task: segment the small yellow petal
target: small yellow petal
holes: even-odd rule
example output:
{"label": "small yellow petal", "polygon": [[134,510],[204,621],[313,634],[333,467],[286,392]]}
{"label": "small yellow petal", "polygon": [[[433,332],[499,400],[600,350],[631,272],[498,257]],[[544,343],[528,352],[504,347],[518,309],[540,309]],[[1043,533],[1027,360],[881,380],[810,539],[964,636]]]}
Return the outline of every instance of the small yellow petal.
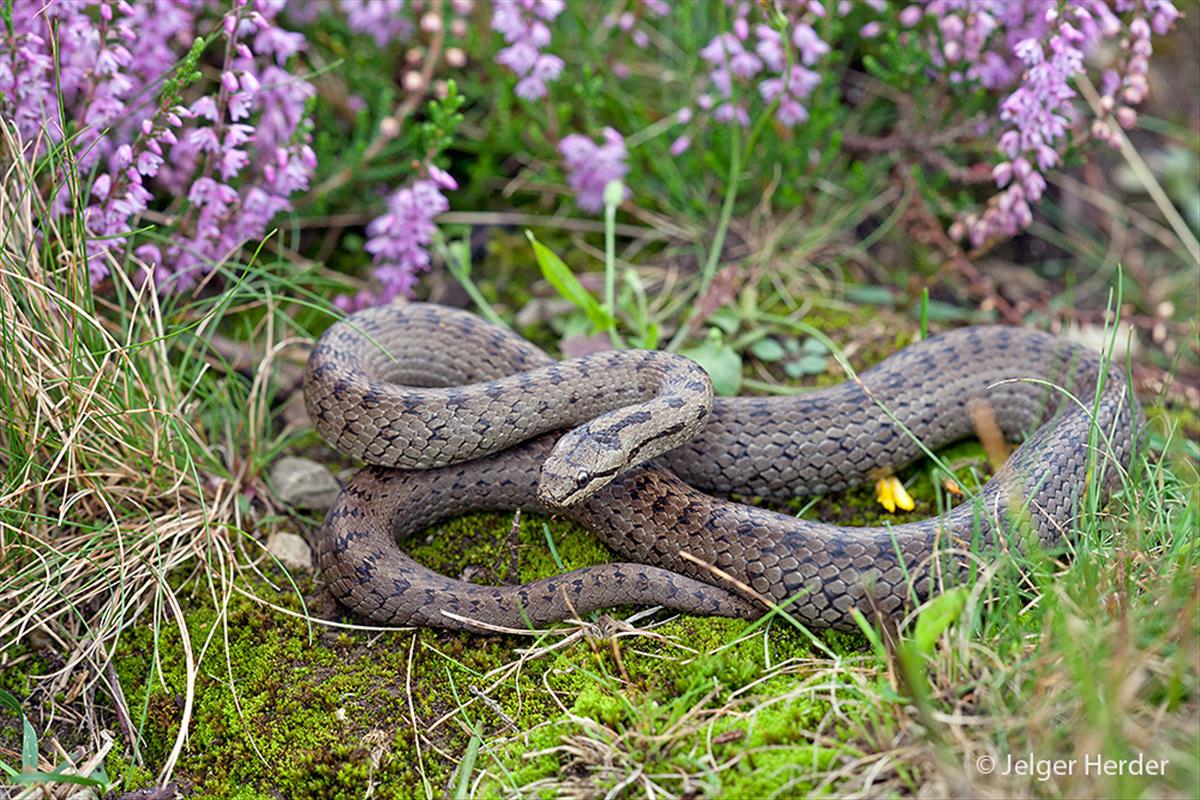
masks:
{"label": "small yellow petal", "polygon": [[889,512],[894,512],[896,508],[893,489],[894,478],[879,478],[876,483],[876,497],[878,502]]}
{"label": "small yellow petal", "polygon": [[905,511],[912,511],[915,507],[915,503],[897,477],[891,476],[878,479],[876,485],[876,499],[889,512],[895,512],[897,507]]}

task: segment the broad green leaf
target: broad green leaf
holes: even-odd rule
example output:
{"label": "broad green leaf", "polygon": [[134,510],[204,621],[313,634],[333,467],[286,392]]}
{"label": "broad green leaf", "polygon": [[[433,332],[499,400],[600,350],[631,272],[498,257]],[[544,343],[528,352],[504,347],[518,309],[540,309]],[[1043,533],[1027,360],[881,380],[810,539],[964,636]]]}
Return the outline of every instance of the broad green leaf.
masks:
{"label": "broad green leaf", "polygon": [[809,353],[796,360],[787,362],[784,366],[785,374],[795,379],[806,375],[817,375],[825,373],[828,368],[828,362],[825,356]]}
{"label": "broad green leaf", "polygon": [[708,373],[712,381],[715,393],[722,396],[732,396],[739,393],[742,382],[742,360],[739,354],[723,341],[710,339],[701,344],[681,352],[681,354],[699,363]]}
{"label": "broad green leaf", "polygon": [[786,356],[786,351],[783,345],[777,340],[769,337],[758,340],[751,345],[750,352],[757,358],[763,361],[770,362],[778,361]]}
{"label": "broad green leaf", "polygon": [[931,652],[937,640],[946,629],[958,619],[966,602],[967,592],[964,587],[956,587],[936,597],[921,612],[917,619],[913,635],[913,642],[918,652],[923,655],[927,655]]}
{"label": "broad green leaf", "polygon": [[551,250],[540,243],[530,231],[526,231],[526,235],[533,247],[535,256],[543,275],[561,296],[585,312],[589,320],[597,330],[611,330],[615,320],[583,286],[564,262]]}
{"label": "broad green leaf", "polygon": [[821,340],[814,337],[807,338],[803,345],[803,350],[808,353],[823,355],[829,352],[827,347]]}
{"label": "broad green leaf", "polygon": [[739,329],[742,320],[734,310],[727,308],[720,308],[715,311],[707,318],[706,323],[719,327],[726,335],[733,335]]}

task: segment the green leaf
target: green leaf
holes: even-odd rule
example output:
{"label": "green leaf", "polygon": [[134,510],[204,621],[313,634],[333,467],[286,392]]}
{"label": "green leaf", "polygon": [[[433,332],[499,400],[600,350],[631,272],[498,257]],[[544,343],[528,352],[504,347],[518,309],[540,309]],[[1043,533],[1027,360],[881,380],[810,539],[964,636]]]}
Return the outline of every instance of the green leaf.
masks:
{"label": "green leaf", "polygon": [[479,734],[473,734],[468,743],[467,750],[460,763],[458,769],[459,774],[454,796],[455,800],[465,800],[470,796],[471,780],[472,774],[482,740]]}
{"label": "green leaf", "polygon": [[965,309],[945,302],[934,300],[928,300],[923,307],[927,320],[939,322],[978,321],[978,315],[970,309]]}
{"label": "green leaf", "polygon": [[716,326],[722,330],[726,335],[732,335],[736,333],[741,323],[741,318],[734,310],[726,308],[722,308],[715,311],[707,318],[706,322]]}
{"label": "green leaf", "polygon": [[765,338],[757,341],[749,348],[754,357],[767,362],[774,362],[783,359],[786,355],[786,351],[783,345],[773,338]]}
{"label": "green leaf", "polygon": [[614,328],[615,320],[583,286],[564,262],[552,250],[539,243],[531,231],[526,231],[526,235],[533,247],[535,256],[543,275],[559,294],[584,312],[596,330],[605,331]]}
{"label": "green leaf", "polygon": [[657,323],[651,322],[646,327],[637,346],[642,349],[652,350],[657,349],[660,335],[660,327]]}
{"label": "green leaf", "polygon": [[852,302],[872,305],[887,306],[894,305],[895,300],[891,292],[887,287],[869,284],[867,285],[850,285],[845,288],[845,297]]}
{"label": "green leaf", "polygon": [[793,378],[797,378],[807,375],[817,375],[825,373],[828,368],[828,361],[826,356],[808,353],[796,360],[787,362],[784,366],[785,374]]}
{"label": "green leaf", "polygon": [[814,337],[807,338],[803,345],[803,351],[812,354],[823,355],[829,352],[827,347],[821,340]]}
{"label": "green leaf", "polygon": [[35,730],[24,713],[22,705],[16,697],[7,691],[0,689],[0,705],[6,706],[20,717],[22,724],[22,746],[21,761],[23,770],[36,770],[38,759],[38,744]]}
{"label": "green leaf", "polygon": [[722,396],[732,396],[739,393],[742,382],[742,357],[726,343],[719,339],[710,339],[701,344],[681,352],[681,354],[699,363],[708,373],[712,381],[715,393]]}
{"label": "green leaf", "polygon": [[937,640],[948,627],[958,619],[966,602],[967,592],[964,587],[956,587],[933,599],[920,613],[917,619],[913,635],[913,642],[918,652],[923,655],[931,653]]}

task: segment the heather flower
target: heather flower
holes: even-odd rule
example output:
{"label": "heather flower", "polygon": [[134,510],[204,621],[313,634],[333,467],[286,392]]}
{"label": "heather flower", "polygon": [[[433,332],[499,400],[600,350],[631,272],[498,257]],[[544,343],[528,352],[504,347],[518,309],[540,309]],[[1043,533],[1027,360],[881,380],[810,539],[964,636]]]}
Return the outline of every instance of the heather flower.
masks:
{"label": "heather flower", "polygon": [[495,61],[513,72],[519,77],[515,90],[517,95],[528,100],[535,100],[547,94],[546,84],[556,79],[563,66],[562,59],[540,51],[550,43],[551,33],[545,22],[554,20],[563,10],[563,0],[494,0],[491,27],[502,35],[507,44],[496,56]]}
{"label": "heather flower", "polygon": [[618,131],[606,127],[603,132],[604,144],[598,145],[585,136],[574,134],[564,137],[559,146],[568,174],[568,183],[576,192],[576,202],[582,210],[592,213],[602,210],[604,188],[609,181],[622,180],[629,170],[626,160],[627,154],[624,139]]}
{"label": "heather flower", "polygon": [[412,36],[413,28],[411,20],[406,17],[405,0],[340,0],[339,5],[351,30],[357,33],[366,33],[372,36],[377,46],[382,47],[395,40],[405,41]]}
{"label": "heather flower", "polygon": [[793,43],[799,52],[802,62],[809,67],[816,64],[830,49],[828,44],[822,41],[810,25],[802,23],[795,26],[792,38]]}
{"label": "heather flower", "polygon": [[[1032,221],[1031,206],[1040,199],[1046,188],[1044,173],[1060,162],[1060,150],[1069,136],[1075,117],[1073,79],[1085,70],[1085,58],[1103,38],[1122,32],[1124,25],[1103,0],[1073,0],[1061,7],[1038,4],[1028,18],[1018,18],[1012,8],[996,7],[998,23],[1007,28],[1012,53],[1022,76],[1016,88],[1001,102],[999,116],[1008,126],[999,138],[998,149],[1004,159],[992,172],[1000,193],[991,199],[982,215],[972,215],[954,225],[954,233],[968,236],[976,247],[996,236],[1012,236]],[[1149,52],[1150,26],[1139,12],[1156,14],[1168,28],[1178,14],[1171,3],[1158,0],[1145,0],[1139,5],[1124,1],[1116,5],[1117,11],[1134,12],[1121,48],[1132,54],[1126,61],[1123,80],[1116,72],[1106,71],[1102,84],[1105,93],[1100,102],[1103,113],[1113,112],[1116,102],[1114,95],[1122,86],[1134,88],[1126,99],[1136,103],[1144,97],[1139,79],[1146,62],[1137,60]],[[1115,118],[1122,124],[1132,124],[1136,113],[1126,105],[1116,108]],[[972,48],[976,39],[966,37],[967,23],[961,21],[949,28]],[[1111,138],[1106,125],[1100,120],[1090,128],[1100,138]],[[986,76],[990,82],[1017,73],[1013,71]],[[943,19],[942,33],[948,29]]]}
{"label": "heather flower", "polygon": [[420,273],[429,269],[430,259],[428,248],[436,235],[435,217],[450,208],[441,188],[457,188],[453,178],[437,167],[428,167],[430,177],[420,179],[392,194],[387,201],[387,212],[373,220],[367,227],[368,240],[364,249],[373,256],[374,266],[372,276],[379,285],[379,290],[364,290],[351,297],[341,297],[335,302],[345,311],[390,302],[398,296],[410,296]]}
{"label": "heather flower", "polygon": [[[263,236],[275,215],[290,208],[289,195],[306,187],[316,161],[304,140],[304,102],[313,89],[283,67],[305,44],[303,36],[277,26],[278,3],[259,2],[218,17],[228,47],[218,80],[186,108],[174,108],[155,98],[164,78],[196,38],[212,29],[211,7],[193,2],[154,3],[46,0],[13,4],[12,28],[0,32],[0,113],[14,118],[23,137],[33,139],[43,132],[52,142],[61,139],[60,114],[80,129],[73,142],[82,176],[95,176],[83,215],[88,237],[85,243],[91,279],[97,283],[107,276],[105,253],[125,246],[129,233],[160,191],[165,198],[186,198],[187,204],[171,245],[135,247],[165,288],[185,288],[247,241]],[[52,214],[68,213],[70,194],[60,190],[51,206]],[[55,87],[52,54],[57,54],[59,69]],[[266,77],[288,88],[273,91]],[[62,186],[67,183],[61,174],[52,177]]]}

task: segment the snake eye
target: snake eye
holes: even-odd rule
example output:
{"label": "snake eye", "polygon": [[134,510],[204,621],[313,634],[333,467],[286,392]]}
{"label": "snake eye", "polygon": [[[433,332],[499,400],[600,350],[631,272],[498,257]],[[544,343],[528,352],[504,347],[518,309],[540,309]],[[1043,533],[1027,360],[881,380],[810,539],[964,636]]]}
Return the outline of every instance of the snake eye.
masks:
{"label": "snake eye", "polygon": [[585,470],[580,470],[575,477],[575,483],[577,487],[580,487],[587,483],[590,477],[589,473]]}

